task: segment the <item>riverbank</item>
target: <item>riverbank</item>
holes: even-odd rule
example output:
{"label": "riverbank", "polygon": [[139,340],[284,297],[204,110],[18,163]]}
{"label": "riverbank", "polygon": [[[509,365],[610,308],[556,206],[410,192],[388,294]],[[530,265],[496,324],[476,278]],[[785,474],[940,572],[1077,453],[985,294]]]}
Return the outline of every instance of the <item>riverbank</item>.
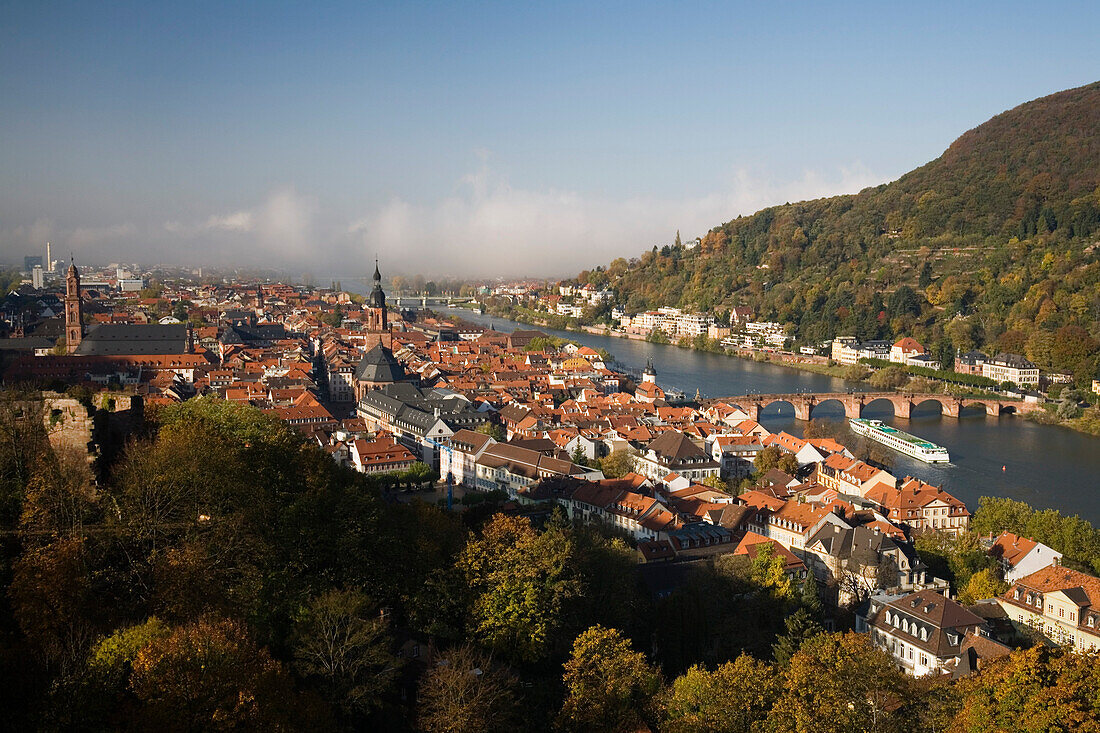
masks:
{"label": "riverbank", "polygon": [[1100,437],[1100,408],[1091,407],[1084,410],[1079,417],[1068,419],[1061,419],[1052,411],[1043,410],[1025,414],[1024,417],[1034,422],[1044,425],[1061,427],[1094,436]]}
{"label": "riverbank", "polygon": [[[748,350],[734,350],[718,348],[699,348],[693,344],[687,344],[669,341],[666,345],[694,352],[722,355],[755,363],[766,363],[798,371],[874,386],[879,389],[891,389],[871,382],[873,371],[867,368],[864,375],[857,375],[852,366],[821,362],[822,357],[810,357],[794,354]],[[489,309],[485,313],[535,326],[605,337],[647,342],[652,341],[641,335],[613,331],[606,327],[577,324],[574,319],[560,318],[562,322],[552,322],[524,309],[514,309],[510,314],[498,309]],[[1043,410],[1025,414],[1026,418],[1039,424],[1061,427],[1091,436],[1100,437],[1100,408],[1088,408],[1079,418],[1061,419],[1052,412]],[[954,389],[947,383],[925,380],[919,385],[910,384],[894,387],[899,391],[939,391],[932,387],[944,385],[943,393],[961,397],[984,397],[985,393],[959,386]]]}
{"label": "riverbank", "polygon": [[[980,410],[970,410],[958,418],[944,416],[930,403],[914,409],[909,419],[895,418],[891,404],[881,400],[865,407],[863,417],[879,419],[949,449],[951,464],[927,464],[899,454],[895,464],[895,475],[909,475],[938,486],[975,508],[981,496],[1006,497],[1041,508],[1054,508],[1069,516],[1076,514],[1100,527],[1100,492],[1081,490],[1093,476],[1100,475],[1100,450],[1095,436],[1077,431],[1052,428],[1030,420],[993,417]],[[648,362],[654,366],[659,384],[693,396],[698,388],[706,398],[748,394],[840,393],[863,386],[797,368],[778,369],[778,364],[655,344],[637,340],[543,328],[550,335],[569,339],[588,347],[608,349],[627,370],[640,372]],[[769,431],[801,435],[807,423],[796,418],[793,406],[777,402],[761,412],[760,421]],[[454,309],[445,312],[502,333],[532,328],[518,321]],[[843,406],[828,401],[814,408],[814,418],[839,422],[845,419]]]}
{"label": "riverbank", "polygon": [[[825,358],[745,349],[703,348],[674,341],[653,341],[643,335],[611,330],[606,327],[570,323],[565,317],[555,317],[555,321],[531,314],[536,313],[525,309],[513,309],[509,311],[490,307],[485,310],[485,314],[515,321],[529,325],[606,337],[661,344],[695,352],[721,355],[758,363],[767,363],[849,381],[868,381],[864,379],[851,380],[848,366],[818,361]],[[557,322],[556,318],[561,318],[563,322]]]}

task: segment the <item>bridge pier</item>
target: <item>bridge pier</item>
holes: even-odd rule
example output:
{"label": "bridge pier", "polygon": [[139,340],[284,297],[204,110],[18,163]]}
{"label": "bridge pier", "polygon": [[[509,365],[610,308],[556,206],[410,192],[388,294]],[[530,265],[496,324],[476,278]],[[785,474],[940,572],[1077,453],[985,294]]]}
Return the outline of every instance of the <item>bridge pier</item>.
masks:
{"label": "bridge pier", "polygon": [[912,404],[908,399],[902,399],[898,400],[893,400],[894,413],[896,418],[909,419],[911,414]]}
{"label": "bridge pier", "polygon": [[759,422],[761,407],[760,403],[748,403],[744,408],[751,420],[755,422]]}
{"label": "bridge pier", "polygon": [[843,400],[846,418],[851,419],[858,419],[861,415],[863,405],[861,400],[855,397]]}
{"label": "bridge pier", "polygon": [[987,415],[997,417],[999,417],[1001,413],[1001,403],[986,402],[985,405]]}
{"label": "bridge pier", "polygon": [[958,418],[961,406],[961,400],[950,400],[952,401],[941,400],[941,412],[943,417],[949,417]]}
{"label": "bridge pier", "polygon": [[812,400],[800,400],[794,402],[794,406],[796,419],[806,421],[810,421],[810,414],[812,410],[813,402]]}

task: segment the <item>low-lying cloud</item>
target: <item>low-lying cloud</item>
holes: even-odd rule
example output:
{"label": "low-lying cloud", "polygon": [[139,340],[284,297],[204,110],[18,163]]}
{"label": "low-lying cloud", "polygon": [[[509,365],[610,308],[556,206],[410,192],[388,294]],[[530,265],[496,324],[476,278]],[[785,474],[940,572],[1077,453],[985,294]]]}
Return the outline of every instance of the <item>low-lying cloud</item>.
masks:
{"label": "low-lying cloud", "polygon": [[636,256],[651,246],[671,243],[678,229],[684,238],[702,235],[720,223],[774,204],[856,191],[881,180],[859,164],[829,177],[809,170],[797,181],[779,184],[753,177],[747,170],[736,171],[725,191],[695,198],[670,199],[650,197],[610,200],[559,190],[534,191],[514,188],[486,168],[463,179],[454,195],[430,204],[417,204],[396,198],[348,226],[348,233],[361,241],[368,252],[378,251],[412,272],[419,266],[435,275],[566,275],[620,256]]}
{"label": "low-lying cloud", "polygon": [[744,170],[734,171],[721,191],[701,196],[608,198],[560,189],[533,190],[513,186],[485,164],[456,183],[453,193],[433,202],[418,202],[394,198],[356,216],[324,209],[315,196],[300,193],[290,186],[274,190],[251,207],[213,212],[190,220],[173,219],[145,225],[128,221],[102,226],[61,226],[47,218],[0,232],[4,252],[37,252],[52,240],[56,254],[72,250],[85,262],[129,261],[194,265],[269,267],[320,275],[367,272],[376,254],[388,273],[421,273],[427,276],[565,276],[621,256],[634,257],[652,246],[670,243],[679,229],[684,239],[702,235],[715,225],[773,204],[857,191],[882,180],[860,164],[828,173],[807,170],[799,179],[780,183]]}

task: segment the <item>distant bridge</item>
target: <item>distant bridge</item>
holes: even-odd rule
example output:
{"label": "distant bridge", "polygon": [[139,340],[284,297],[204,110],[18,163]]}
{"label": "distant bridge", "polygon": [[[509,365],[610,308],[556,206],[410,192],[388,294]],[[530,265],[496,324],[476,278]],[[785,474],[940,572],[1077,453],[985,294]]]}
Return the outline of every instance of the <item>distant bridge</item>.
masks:
{"label": "distant bridge", "polygon": [[391,296],[391,301],[400,306],[415,304],[425,308],[431,305],[436,305],[451,306],[456,304],[469,303],[475,299],[469,297],[447,296],[406,296]]}
{"label": "distant bridge", "polygon": [[1042,409],[1039,403],[999,399],[995,397],[968,397],[962,398],[941,394],[881,392],[859,392],[855,393],[816,393],[760,394],[725,397],[707,401],[708,405],[720,401],[736,405],[746,412],[751,420],[758,421],[762,410],[776,403],[786,403],[793,406],[797,420],[810,420],[815,407],[828,402],[836,402],[843,406],[846,418],[857,418],[861,416],[863,408],[878,400],[884,400],[892,404],[895,417],[908,419],[914,409],[929,402],[939,404],[942,416],[958,418],[962,409],[974,406],[983,406],[987,415],[996,416],[1007,414],[1025,413]]}

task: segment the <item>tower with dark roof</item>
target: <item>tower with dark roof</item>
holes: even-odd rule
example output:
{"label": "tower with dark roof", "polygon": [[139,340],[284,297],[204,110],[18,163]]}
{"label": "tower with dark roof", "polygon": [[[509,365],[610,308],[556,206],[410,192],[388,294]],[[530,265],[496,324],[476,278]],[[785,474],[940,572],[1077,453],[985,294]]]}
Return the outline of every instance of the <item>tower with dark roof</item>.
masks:
{"label": "tower with dark roof", "polygon": [[647,364],[643,372],[642,379],[642,383],[656,383],[656,373],[652,363],[651,359],[647,359]]}
{"label": "tower with dark roof", "polygon": [[70,354],[74,353],[81,342],[84,334],[82,302],[80,292],[80,277],[74,261],[70,263],[66,279],[65,318],[66,351]]}
{"label": "tower with dark roof", "polygon": [[386,301],[386,297],[381,285],[381,276],[376,259],[376,267],[373,277],[373,287],[366,301],[366,323],[368,331],[372,333],[383,333],[388,331],[388,317]]}

